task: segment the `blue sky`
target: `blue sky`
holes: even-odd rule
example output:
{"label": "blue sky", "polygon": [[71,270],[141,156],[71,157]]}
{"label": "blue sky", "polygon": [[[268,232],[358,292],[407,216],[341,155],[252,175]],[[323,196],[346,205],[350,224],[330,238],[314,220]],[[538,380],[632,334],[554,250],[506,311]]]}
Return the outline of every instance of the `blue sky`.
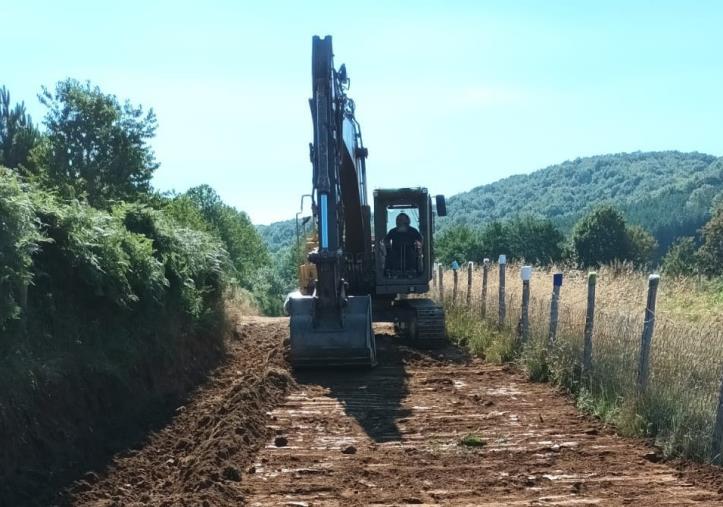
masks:
{"label": "blue sky", "polygon": [[108,92],[155,109],[160,124],[154,146],[161,165],[153,180],[157,189],[182,191],[201,182],[214,186],[226,201],[248,212],[257,224],[294,216],[301,194],[310,191],[311,168],[308,160],[311,35],[333,34],[337,66],[346,62],[369,157],[369,180],[372,187],[425,185],[433,192],[449,195],[517,173],[527,172],[575,157],[622,151],[677,149],[723,155],[723,2],[468,2],[458,1],[340,2],[140,1],[67,1],[0,0],[0,41],[4,50],[0,65],[0,83],[9,87],[14,100],[24,100],[37,121],[45,113],[35,97],[43,84],[49,86],[66,77],[90,80]]}

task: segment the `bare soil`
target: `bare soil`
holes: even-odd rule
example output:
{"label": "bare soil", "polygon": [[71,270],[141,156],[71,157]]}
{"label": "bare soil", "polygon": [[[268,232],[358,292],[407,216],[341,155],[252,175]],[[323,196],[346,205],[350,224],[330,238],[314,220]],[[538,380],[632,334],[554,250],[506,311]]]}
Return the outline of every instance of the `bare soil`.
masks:
{"label": "bare soil", "polygon": [[151,437],[141,449],[120,454],[106,471],[86,474],[62,499],[68,504],[102,506],[139,505],[401,505],[406,504],[457,505],[723,505],[723,473],[717,468],[678,461],[665,462],[655,448],[639,440],[619,437],[610,429],[577,411],[571,401],[548,385],[532,383],[511,367],[487,364],[452,346],[436,352],[419,351],[399,343],[388,328],[378,327],[377,340],[381,364],[373,370],[302,371],[290,376],[284,354],[288,323],[285,319],[250,318],[242,323],[227,363],[179,411],[172,423]]}
{"label": "bare soil", "polygon": [[150,436],[140,449],[127,451],[118,455],[108,469],[100,473],[90,472],[61,496],[60,504],[103,506],[178,506],[237,505],[243,502],[244,494],[240,481],[243,470],[253,459],[254,455],[272,433],[267,426],[268,411],[280,403],[294,383],[283,354],[288,324],[287,319],[261,319],[252,317],[244,320],[228,345],[228,361],[213,374],[212,378],[193,395],[187,404],[177,407],[177,414],[168,426]]}

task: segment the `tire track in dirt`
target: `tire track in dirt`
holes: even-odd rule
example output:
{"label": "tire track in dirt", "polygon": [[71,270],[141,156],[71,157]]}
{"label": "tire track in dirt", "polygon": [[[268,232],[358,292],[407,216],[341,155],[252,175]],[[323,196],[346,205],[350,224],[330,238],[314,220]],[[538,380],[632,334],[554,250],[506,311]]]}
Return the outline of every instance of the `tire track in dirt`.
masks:
{"label": "tire track in dirt", "polygon": [[[246,318],[230,344],[227,362],[194,394],[168,427],[150,436],[142,448],[118,455],[107,471],[89,473],[58,500],[60,504],[103,506],[341,505],[443,504],[448,505],[723,505],[721,469],[701,465],[653,463],[645,456],[654,449],[637,440],[620,438],[596,422],[578,413],[570,401],[547,385],[532,383],[509,367],[486,364],[453,347],[431,354],[405,347],[379,326],[377,338],[381,363],[376,369],[298,372],[292,380],[284,354],[289,322],[285,319]],[[459,441],[469,433],[484,439],[483,447],[465,447]]]}
{"label": "tire track in dirt", "polygon": [[[299,388],[271,413],[271,427],[275,433],[242,479],[248,505],[397,505],[401,504],[510,505],[723,505],[723,490],[711,482],[695,484],[695,476],[658,461],[653,448],[638,440],[621,438],[591,419],[578,413],[571,402],[548,385],[532,383],[508,367],[486,364],[452,347],[432,355],[397,345],[391,336],[377,335],[381,364],[373,370],[300,372],[296,376]],[[485,445],[473,448],[460,444],[466,434],[480,437]],[[717,469],[702,467],[715,475]]]}

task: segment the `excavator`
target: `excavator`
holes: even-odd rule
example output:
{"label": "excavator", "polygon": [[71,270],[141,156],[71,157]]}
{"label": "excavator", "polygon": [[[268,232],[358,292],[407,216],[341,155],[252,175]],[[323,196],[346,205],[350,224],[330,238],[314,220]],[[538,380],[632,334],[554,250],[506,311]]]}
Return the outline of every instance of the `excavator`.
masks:
{"label": "excavator", "polygon": [[446,216],[444,195],[435,195],[435,207],[427,188],[419,187],[374,190],[372,203],[368,203],[366,165],[368,151],[362,141],[361,128],[355,117],[355,103],[347,94],[350,82],[345,65],[334,68],[331,36],[312,38],[312,97],[309,101],[313,126],[313,141],[310,145],[313,190],[310,195],[316,246],[309,252],[305,265],[300,268],[300,290],[287,297],[285,308],[290,317],[290,354],[293,367],[361,366],[372,367],[378,361],[372,322],[393,322],[397,333],[420,347],[435,347],[445,342],[444,309],[423,294],[429,293],[433,270],[433,246],[434,215]]}

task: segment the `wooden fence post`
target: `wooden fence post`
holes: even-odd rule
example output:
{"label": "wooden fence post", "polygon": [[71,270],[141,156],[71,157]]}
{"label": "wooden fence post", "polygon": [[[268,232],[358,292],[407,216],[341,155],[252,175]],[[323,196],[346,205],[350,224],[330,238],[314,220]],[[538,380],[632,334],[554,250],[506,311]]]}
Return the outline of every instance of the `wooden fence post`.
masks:
{"label": "wooden fence post", "polygon": [[488,276],[490,261],[488,257],[483,260],[482,282],[481,297],[481,316],[483,319],[486,318],[486,311],[487,307],[486,302],[487,296],[488,280]]}
{"label": "wooden fence post", "polygon": [[641,337],[640,357],[637,383],[639,390],[644,391],[647,385],[648,378],[650,349],[654,330],[655,318],[655,312],[657,293],[660,278],[658,274],[650,274],[648,282],[648,287],[647,302],[645,312],[642,336]]}
{"label": "wooden fence post", "polygon": [[520,321],[520,327],[519,336],[524,344],[527,341],[529,332],[529,309],[530,287],[530,281],[532,273],[532,266],[522,266],[520,273],[523,285],[522,294],[522,301]]}
{"label": "wooden fence post", "polygon": [[592,361],[592,338],[594,323],[596,280],[597,274],[591,271],[588,275],[588,288],[587,305],[586,318],[584,332],[584,339],[583,354],[582,369],[583,373],[588,373],[591,371]]}
{"label": "wooden fence post", "polygon": [[558,322],[559,304],[560,291],[563,280],[563,275],[560,271],[553,274],[553,290],[551,298],[550,311],[550,316],[548,340],[548,346],[554,346],[556,339],[557,326]]}
{"label": "wooden fence post", "polygon": [[452,265],[453,275],[453,304],[456,304],[457,300],[458,286],[458,274],[459,266],[457,262],[453,261]]}
{"label": "wooden fence post", "polygon": [[506,314],[505,293],[505,282],[506,260],[506,256],[503,254],[499,256],[499,288],[498,295],[499,293],[498,302],[499,306],[498,319],[498,324],[501,328],[504,324]]}
{"label": "wooden fence post", "polygon": [[712,461],[716,464],[723,464],[723,458],[721,455],[721,449],[723,437],[723,375],[721,375],[721,380],[719,397],[714,428],[712,438],[712,443],[711,447],[712,453]]}
{"label": "wooden fence post", "polygon": [[469,261],[467,267],[467,287],[466,302],[468,309],[471,305],[472,281],[474,263],[471,261]]}
{"label": "wooden fence post", "polygon": [[442,263],[439,263],[437,267],[438,273],[438,283],[439,295],[440,303],[444,304],[444,292],[443,267]]}
{"label": "wooden fence post", "polygon": [[432,268],[432,288],[436,288],[437,284],[437,267],[438,263],[434,261]]}

